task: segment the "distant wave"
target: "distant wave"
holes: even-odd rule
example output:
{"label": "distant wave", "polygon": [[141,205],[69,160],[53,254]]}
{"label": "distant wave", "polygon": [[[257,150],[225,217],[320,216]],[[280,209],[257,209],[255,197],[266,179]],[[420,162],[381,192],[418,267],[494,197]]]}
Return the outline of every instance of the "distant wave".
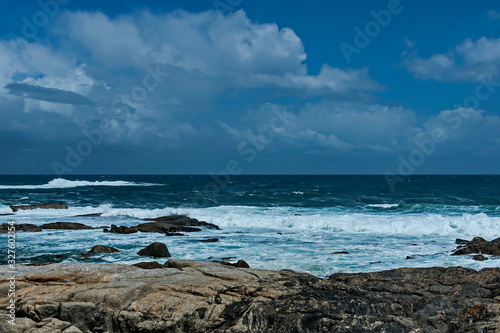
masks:
{"label": "distant wave", "polygon": [[397,207],[400,205],[398,204],[371,204],[367,205],[368,207],[381,208],[392,208]]}
{"label": "distant wave", "polygon": [[0,190],[5,189],[49,189],[70,188],[90,186],[155,186],[160,184],[140,183],[131,182],[123,181],[83,181],[77,180],[73,181],[60,178],[57,178],[52,180],[46,184],[40,185],[0,185]]}

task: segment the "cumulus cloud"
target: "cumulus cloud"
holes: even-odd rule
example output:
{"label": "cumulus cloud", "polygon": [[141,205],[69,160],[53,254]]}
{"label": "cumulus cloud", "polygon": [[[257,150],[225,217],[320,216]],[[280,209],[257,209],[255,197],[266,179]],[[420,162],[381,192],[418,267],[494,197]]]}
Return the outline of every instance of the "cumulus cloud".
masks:
{"label": "cumulus cloud", "polygon": [[477,40],[468,39],[448,52],[435,54],[427,58],[419,57],[416,51],[409,52],[407,57],[402,61],[405,66],[415,77],[425,79],[432,79],[440,81],[472,81],[485,80],[491,77],[496,78],[500,77],[500,38],[491,38],[483,37]]}

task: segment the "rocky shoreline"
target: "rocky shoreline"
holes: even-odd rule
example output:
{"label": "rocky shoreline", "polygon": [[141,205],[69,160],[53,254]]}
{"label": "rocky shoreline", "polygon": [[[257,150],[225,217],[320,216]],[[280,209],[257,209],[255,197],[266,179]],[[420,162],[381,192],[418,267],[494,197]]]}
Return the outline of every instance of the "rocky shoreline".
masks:
{"label": "rocky shoreline", "polygon": [[[1,324],[0,332],[76,333],[189,332],[396,332],[421,333],[444,332],[500,332],[500,268],[477,271],[460,267],[446,268],[404,268],[374,273],[334,274],[326,279],[288,270],[274,271],[234,267],[212,262],[188,261],[170,259],[164,264],[151,269],[115,264],[80,264],[62,263],[39,266],[19,265],[16,287],[17,325]],[[8,304],[9,270],[7,266],[0,266],[0,306],[5,310]]]}

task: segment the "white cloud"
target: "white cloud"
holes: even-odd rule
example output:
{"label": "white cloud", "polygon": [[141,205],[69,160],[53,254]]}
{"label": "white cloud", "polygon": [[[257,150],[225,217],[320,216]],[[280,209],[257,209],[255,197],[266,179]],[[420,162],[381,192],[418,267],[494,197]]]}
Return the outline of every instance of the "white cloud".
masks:
{"label": "white cloud", "polygon": [[491,38],[483,37],[477,40],[467,39],[462,43],[446,53],[439,53],[426,58],[419,57],[415,51],[403,60],[403,63],[409,71],[413,73],[415,77],[425,79],[434,79],[440,81],[472,81],[483,80],[490,77],[500,77],[500,38]]}

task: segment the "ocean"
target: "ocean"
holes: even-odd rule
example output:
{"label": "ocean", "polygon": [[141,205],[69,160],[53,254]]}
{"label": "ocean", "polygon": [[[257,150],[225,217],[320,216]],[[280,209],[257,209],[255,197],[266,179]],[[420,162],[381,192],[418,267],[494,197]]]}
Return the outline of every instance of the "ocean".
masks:
{"label": "ocean", "polygon": [[[137,256],[137,251],[153,242],[165,242],[173,258],[195,260],[218,260],[229,257],[246,260],[252,268],[273,269],[292,269],[323,277],[338,272],[363,272],[405,267],[462,266],[477,269],[500,266],[500,258],[491,257],[485,261],[475,261],[469,256],[451,256],[457,238],[470,239],[479,235],[489,240],[500,237],[500,176],[411,176],[391,189],[384,176],[243,175],[227,177],[193,175],[89,176],[0,176],[0,214],[11,213],[10,205],[20,205],[59,202],[69,205],[69,210],[44,210],[20,211],[11,216],[0,216],[0,224],[6,222],[41,224],[52,222],[79,222],[98,228],[93,230],[46,230],[36,233],[17,231],[16,263],[51,262],[134,263],[151,259]],[[143,223],[142,219],[162,216],[171,214],[182,214],[218,225],[222,230],[205,230],[181,236],[166,236],[154,233],[119,234],[105,233],[99,227],[113,224],[129,226]],[[93,245],[105,245],[119,248],[119,253],[82,257],[80,253],[88,251]],[[0,234],[0,254],[3,265],[7,257],[7,234]],[[204,243],[198,240],[216,236],[220,242]],[[102,217],[74,217],[91,213],[103,213]],[[56,259],[55,254],[63,254],[63,259]]]}

